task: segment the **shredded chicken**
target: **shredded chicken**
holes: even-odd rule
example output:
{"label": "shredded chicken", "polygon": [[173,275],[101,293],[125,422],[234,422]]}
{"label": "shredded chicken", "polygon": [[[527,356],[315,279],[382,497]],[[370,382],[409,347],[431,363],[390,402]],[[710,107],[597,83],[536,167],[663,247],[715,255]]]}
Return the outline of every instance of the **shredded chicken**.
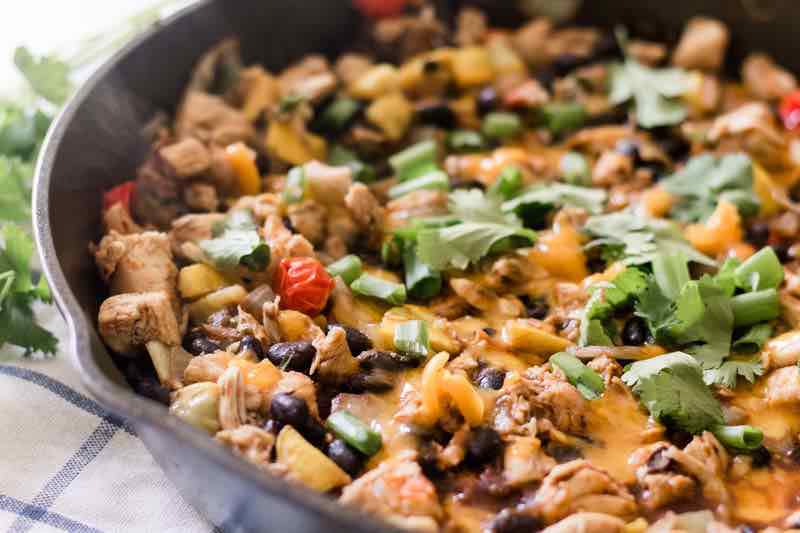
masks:
{"label": "shredded chicken", "polygon": [[233,449],[236,453],[252,463],[260,467],[266,467],[270,462],[272,451],[275,441],[275,436],[271,433],[253,425],[242,425],[233,429],[226,429],[217,433],[215,438],[219,442]]}
{"label": "shredded chicken", "polygon": [[211,156],[208,150],[201,142],[194,138],[188,137],[177,142],[159,149],[158,153],[170,168],[175,175],[180,178],[187,178],[195,176],[209,170],[211,163]]}
{"label": "shredded chicken", "polygon": [[623,518],[633,516],[637,508],[634,498],[623,485],[614,479],[605,471],[595,467],[585,460],[575,460],[554,467],[544,479],[531,504],[532,509],[548,523],[553,523],[573,513],[584,511],[602,513]]}
{"label": "shredded chicken", "polygon": [[565,518],[541,531],[544,533],[614,533],[622,531],[626,524],[624,521],[617,517],[601,512],[579,512]]}
{"label": "shredded chicken", "polygon": [[219,403],[219,421],[223,430],[235,430],[246,422],[247,413],[246,408],[244,377],[241,369],[237,366],[231,366],[221,375],[218,381],[221,391]]}
{"label": "shredded chicken", "polygon": [[341,383],[359,371],[359,361],[352,355],[348,346],[344,329],[340,327],[331,327],[326,336],[314,339],[313,344],[318,352],[311,367],[311,373],[317,375],[321,381],[332,383]]}
{"label": "shredded chicken", "polygon": [[437,523],[442,515],[442,510],[438,501],[435,487],[423,474],[413,455],[409,453],[401,453],[382,463],[345,487],[339,500],[342,504],[355,506],[365,512],[379,516],[400,527],[417,531],[435,532],[439,529]]}

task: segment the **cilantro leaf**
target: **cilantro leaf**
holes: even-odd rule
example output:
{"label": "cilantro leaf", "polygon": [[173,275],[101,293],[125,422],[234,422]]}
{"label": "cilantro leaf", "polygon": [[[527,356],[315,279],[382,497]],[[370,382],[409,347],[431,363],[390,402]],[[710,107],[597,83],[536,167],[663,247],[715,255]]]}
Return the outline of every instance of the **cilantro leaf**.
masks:
{"label": "cilantro leaf", "polygon": [[732,346],[733,350],[739,353],[754,353],[759,351],[771,336],[773,331],[772,325],[768,323],[760,323],[752,326],[743,334],[733,342]]}
{"label": "cilantro leaf", "polygon": [[552,183],[534,185],[524,190],[514,198],[502,204],[502,211],[507,213],[512,212],[519,214],[522,209],[530,208],[549,209],[555,207],[570,206],[584,208],[589,214],[598,214],[602,212],[607,196],[605,189],[589,188],[554,182]]}
{"label": "cilantro leaf", "polygon": [[30,299],[22,294],[9,294],[0,310],[0,347],[7,343],[24,348],[26,355],[36,352],[40,352],[44,354],[54,354],[57,348],[58,340],[48,331],[36,324],[34,315],[30,305]]}
{"label": "cilantro leaf", "polygon": [[608,284],[591,286],[590,290],[592,294],[587,302],[582,315],[579,342],[581,346],[594,345],[613,346],[610,332],[612,324],[606,322],[613,312],[628,305],[646,289],[648,284],[647,274],[636,268],[628,268],[619,274]]}
{"label": "cilantro leaf", "polygon": [[687,91],[688,85],[687,75],[682,69],[676,68],[655,69],[647,67],[628,57],[623,64],[615,64],[611,66],[610,101],[616,105],[632,100],[637,123],[644,128],[649,128],[677,124],[687,116],[687,110],[678,97]]}
{"label": "cilantro leaf", "polygon": [[653,358],[633,363],[622,376],[623,382],[630,387],[653,417],[666,424],[674,426],[694,434],[724,422],[721,406],[703,380],[703,372],[698,362],[690,355],[680,352],[673,352]]}
{"label": "cilantro leaf", "polygon": [[29,220],[31,215],[30,206],[30,179],[33,172],[31,164],[24,162],[16,157],[0,156],[0,219],[16,222],[24,222]]}
{"label": "cilantro leaf", "polygon": [[501,199],[485,194],[475,188],[471,190],[457,190],[450,194],[449,201],[450,216],[445,219],[446,224],[435,227],[416,226],[409,232],[398,231],[395,235],[405,235],[416,240],[419,258],[435,270],[444,270],[448,268],[465,269],[472,263],[491,253],[498,253],[513,247],[527,246],[534,242],[537,233],[523,227],[518,217],[512,213],[503,213],[500,208]]}
{"label": "cilantro leaf", "polygon": [[251,271],[261,271],[270,263],[270,248],[262,239],[258,233],[252,214],[245,210],[234,210],[228,216],[220,228],[216,228],[213,239],[204,240],[199,242],[199,246],[217,268],[224,270],[231,270],[243,265]]}
{"label": "cilantro leaf", "polygon": [[584,230],[597,238],[589,243],[587,247],[603,246],[605,249],[610,248],[619,254],[623,264],[638,265],[650,263],[657,253],[683,253],[688,261],[712,266],[716,264],[713,260],[694,249],[684,238],[679,228],[671,221],[651,218],[624,211],[622,212],[592,216],[586,222]]}
{"label": "cilantro leaf", "polygon": [[680,201],[674,206],[671,212],[673,217],[686,222],[694,222],[706,219],[712,214],[719,200],[726,200],[736,204],[743,217],[757,213],[759,202],[753,190],[753,177],[752,162],[746,154],[728,154],[718,158],[711,154],[702,154],[689,160],[685,167],[662,180],[662,186],[669,192],[680,197]]}
{"label": "cilantro leaf", "polygon": [[752,383],[759,376],[763,375],[764,369],[760,362],[760,360],[757,356],[752,358],[743,360],[731,359],[724,362],[718,367],[704,370],[704,381],[709,385],[715,384],[730,388],[735,388],[737,384],[737,378],[740,376]]}
{"label": "cilantro leaf", "polygon": [[418,236],[418,252],[421,260],[437,270],[443,270],[448,268],[465,269],[472,263],[476,262],[493,251],[497,251],[496,247],[508,238],[512,241],[512,246],[524,246],[534,243],[536,233],[532,230],[512,225],[483,222],[463,222],[458,224],[438,229],[430,229],[421,231]]}
{"label": "cilantro leaf", "polygon": [[53,55],[46,55],[37,59],[26,47],[17,47],[14,52],[14,63],[37,94],[54,104],[59,105],[65,102],[72,90],[72,85],[69,79],[70,66]]}
{"label": "cilantro leaf", "polygon": [[36,324],[31,305],[36,300],[50,302],[50,294],[43,277],[38,284],[33,285],[30,267],[30,261],[33,251],[33,241],[19,226],[8,224],[3,228],[2,235],[5,246],[0,249],[0,347],[7,343],[19,346],[25,349],[26,354],[38,351],[47,354],[56,352],[57,341],[53,335]]}

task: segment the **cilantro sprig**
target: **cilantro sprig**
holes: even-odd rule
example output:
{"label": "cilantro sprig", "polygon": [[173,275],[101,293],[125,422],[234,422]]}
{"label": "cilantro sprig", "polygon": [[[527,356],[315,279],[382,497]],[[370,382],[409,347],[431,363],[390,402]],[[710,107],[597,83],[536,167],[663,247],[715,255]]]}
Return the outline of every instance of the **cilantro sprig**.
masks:
{"label": "cilantro sprig", "polygon": [[201,241],[198,244],[214,266],[222,270],[233,270],[241,265],[252,271],[260,271],[266,268],[270,260],[270,248],[263,240],[259,234],[252,213],[243,209],[238,209],[230,212],[223,223],[213,231],[213,238]]}
{"label": "cilantro sprig", "polygon": [[685,167],[662,180],[661,184],[665,190],[680,198],[671,211],[672,217],[685,222],[694,222],[706,219],[712,214],[720,200],[725,200],[735,204],[742,216],[752,216],[758,211],[759,201],[753,190],[753,169],[751,159],[745,154],[729,154],[718,158],[711,154],[702,154],[689,160]]}

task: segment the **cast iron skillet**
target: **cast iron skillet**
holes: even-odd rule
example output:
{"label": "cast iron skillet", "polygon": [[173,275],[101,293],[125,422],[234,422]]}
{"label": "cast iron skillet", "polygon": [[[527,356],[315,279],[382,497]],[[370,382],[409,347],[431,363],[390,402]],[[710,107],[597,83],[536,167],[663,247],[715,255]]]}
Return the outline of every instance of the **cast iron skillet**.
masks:
{"label": "cast iron skillet", "polygon": [[[334,55],[352,40],[362,22],[345,0],[208,0],[185,10],[143,35],[116,55],[89,80],[70,101],[50,131],[37,167],[34,189],[34,227],[42,264],[57,304],[69,324],[71,343],[86,387],[105,407],[129,420],[160,465],[185,496],[207,518],[227,531],[257,531],[354,533],[392,530],[369,518],[343,508],[328,499],[261,474],[199,431],[166,413],[165,407],[133,394],[113,364],[95,329],[99,299],[106,291],[99,282],[87,245],[101,236],[101,191],[131,178],[149,146],[139,132],[157,110],[173,111],[194,63],[204,51],[224,37],[235,35],[241,39],[245,63],[260,62],[275,71],[312,50]],[[793,24],[800,14],[800,5],[790,0],[674,0],[659,2],[586,0],[577,20],[605,27],[622,22],[639,35],[670,40],[676,38],[685,20],[698,13],[711,14],[728,22],[735,40],[728,56],[736,65],[747,50],[765,50],[790,69],[800,71],[800,40],[795,40]],[[501,23],[513,24],[522,19],[502,0],[475,0]]]}

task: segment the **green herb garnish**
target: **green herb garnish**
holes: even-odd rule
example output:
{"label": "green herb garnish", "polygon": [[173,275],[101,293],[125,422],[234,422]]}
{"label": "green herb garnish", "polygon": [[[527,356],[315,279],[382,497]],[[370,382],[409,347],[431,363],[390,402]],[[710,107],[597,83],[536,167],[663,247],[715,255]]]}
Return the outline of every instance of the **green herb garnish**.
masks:
{"label": "green herb garnish", "polygon": [[214,230],[214,238],[201,241],[198,244],[213,265],[221,270],[232,270],[238,267],[243,266],[255,272],[264,270],[270,261],[270,248],[262,239],[258,233],[252,213],[247,210],[240,209],[231,211],[222,225]]}

